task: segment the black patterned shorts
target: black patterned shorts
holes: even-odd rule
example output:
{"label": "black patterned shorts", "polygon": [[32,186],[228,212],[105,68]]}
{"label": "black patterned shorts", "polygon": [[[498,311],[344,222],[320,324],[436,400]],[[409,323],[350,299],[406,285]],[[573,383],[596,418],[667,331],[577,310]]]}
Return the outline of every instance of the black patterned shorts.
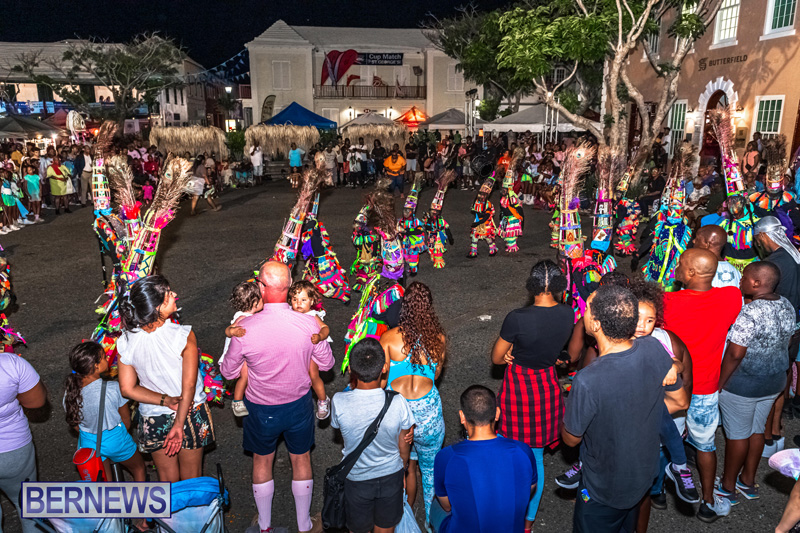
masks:
{"label": "black patterned shorts", "polygon": [[[184,423],[184,436],[182,449],[195,449],[202,448],[213,443],[215,439],[214,425],[208,405],[205,402],[194,407],[190,410]],[[151,453],[163,448],[165,439],[174,424],[175,414],[164,414],[153,416],[144,416],[140,417],[139,434],[139,450],[143,453]]]}

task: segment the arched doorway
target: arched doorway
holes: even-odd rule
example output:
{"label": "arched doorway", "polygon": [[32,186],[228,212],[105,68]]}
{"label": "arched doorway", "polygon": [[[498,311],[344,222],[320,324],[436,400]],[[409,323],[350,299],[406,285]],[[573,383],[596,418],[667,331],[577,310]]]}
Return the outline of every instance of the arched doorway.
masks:
{"label": "arched doorway", "polygon": [[714,110],[728,105],[729,103],[727,94],[721,90],[717,90],[708,99],[703,119],[704,126],[699,155],[701,166],[712,165],[717,171],[721,171],[720,164],[720,153],[719,144],[710,123],[710,113]]}

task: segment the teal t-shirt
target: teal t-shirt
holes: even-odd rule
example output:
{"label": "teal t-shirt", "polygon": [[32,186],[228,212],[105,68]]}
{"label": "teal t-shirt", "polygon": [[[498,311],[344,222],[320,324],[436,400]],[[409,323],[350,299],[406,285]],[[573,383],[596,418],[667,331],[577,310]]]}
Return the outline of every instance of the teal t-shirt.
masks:
{"label": "teal t-shirt", "polygon": [[38,174],[26,174],[24,178],[26,182],[28,190],[31,193],[36,194],[40,192],[40,178]]}

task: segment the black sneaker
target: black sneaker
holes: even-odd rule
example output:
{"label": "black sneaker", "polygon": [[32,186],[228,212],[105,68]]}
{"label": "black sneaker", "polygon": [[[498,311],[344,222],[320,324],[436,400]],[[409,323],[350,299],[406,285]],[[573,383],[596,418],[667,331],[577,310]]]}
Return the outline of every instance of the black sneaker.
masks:
{"label": "black sneaker", "polygon": [[688,467],[680,470],[675,469],[673,463],[670,462],[665,469],[666,475],[672,480],[675,485],[677,496],[682,500],[688,503],[696,503],[700,501],[700,496],[697,490],[692,477],[692,472]]}
{"label": "black sneaker", "polygon": [[576,489],[581,481],[581,473],[582,463],[579,461],[572,465],[570,469],[555,478],[556,485],[566,489]]}
{"label": "black sneaker", "polygon": [[665,492],[663,490],[658,494],[650,496],[651,500],[651,507],[658,510],[664,510],[667,508],[667,504]]}
{"label": "black sneaker", "polygon": [[707,523],[713,522],[723,516],[727,516],[730,512],[731,503],[728,500],[715,494],[714,496],[714,500],[711,505],[704,501],[701,502],[696,515],[698,519]]}

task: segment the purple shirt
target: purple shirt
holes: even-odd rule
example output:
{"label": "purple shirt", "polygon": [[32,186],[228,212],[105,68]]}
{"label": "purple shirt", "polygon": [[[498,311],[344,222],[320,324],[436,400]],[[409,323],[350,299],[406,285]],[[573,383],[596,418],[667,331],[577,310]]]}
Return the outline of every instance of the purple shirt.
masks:
{"label": "purple shirt", "polygon": [[239,377],[243,363],[248,363],[248,382],[245,395],[250,402],[263,405],[280,405],[290,403],[303,397],[310,389],[309,367],[312,358],[322,372],[333,368],[334,360],[329,343],[321,342],[315,345],[311,341],[311,336],[319,332],[320,328],[315,317],[293,311],[287,303],[265,304],[263,311],[242,320],[239,325],[247,331],[243,337],[233,337],[221,368],[222,375],[228,380]]}
{"label": "purple shirt", "polygon": [[19,449],[31,442],[32,438],[27,419],[17,399],[18,394],[30,391],[40,381],[40,377],[31,365],[27,361],[13,353],[0,353],[0,428],[2,428],[2,439],[0,439],[0,453],[10,452]]}

